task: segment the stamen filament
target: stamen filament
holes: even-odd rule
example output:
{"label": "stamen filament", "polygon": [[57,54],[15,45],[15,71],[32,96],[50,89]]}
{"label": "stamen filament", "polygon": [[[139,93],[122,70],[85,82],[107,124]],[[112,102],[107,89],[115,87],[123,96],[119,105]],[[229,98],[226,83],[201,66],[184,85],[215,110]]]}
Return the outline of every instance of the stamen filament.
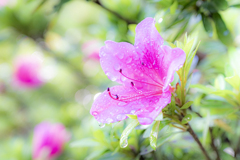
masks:
{"label": "stamen filament", "polygon": [[129,77],[128,77],[122,73],[122,69],[120,69],[119,72],[125,77],[131,80],[138,82],[147,84],[159,87],[163,87],[163,86],[159,84],[159,85],[149,83],[137,80],[133,79]]}

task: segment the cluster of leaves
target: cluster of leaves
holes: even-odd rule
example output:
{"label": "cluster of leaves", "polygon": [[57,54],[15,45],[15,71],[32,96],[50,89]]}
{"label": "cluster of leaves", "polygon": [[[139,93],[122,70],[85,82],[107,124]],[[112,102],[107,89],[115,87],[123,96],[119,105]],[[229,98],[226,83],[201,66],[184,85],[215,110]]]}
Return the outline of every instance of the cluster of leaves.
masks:
{"label": "cluster of leaves", "polygon": [[240,6],[239,4],[229,5],[227,1],[225,0],[209,0],[205,1],[193,0],[188,0],[184,1],[180,0],[168,0],[164,1],[160,0],[162,1],[154,1],[159,7],[161,9],[170,9],[169,11],[173,16],[176,12],[177,14],[176,18],[172,20],[166,28],[167,29],[173,27],[178,24],[182,24],[182,28],[173,40],[174,41],[185,31],[190,21],[191,16],[200,16],[204,27],[210,38],[211,37],[212,37],[214,33],[214,27],[215,29],[217,34],[222,43],[226,45],[231,45],[233,42],[233,38],[230,32],[221,16],[220,12],[224,11],[230,8],[230,7],[234,7],[238,8]]}

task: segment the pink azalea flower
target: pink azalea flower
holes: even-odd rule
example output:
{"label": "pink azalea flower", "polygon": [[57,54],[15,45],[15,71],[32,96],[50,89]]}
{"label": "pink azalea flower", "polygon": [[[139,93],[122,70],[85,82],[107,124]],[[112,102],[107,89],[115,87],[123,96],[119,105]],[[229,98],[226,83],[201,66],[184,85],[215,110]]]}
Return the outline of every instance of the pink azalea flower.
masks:
{"label": "pink azalea flower", "polygon": [[123,120],[127,118],[126,114],[133,114],[137,115],[139,123],[143,125],[151,124],[161,111],[171,100],[170,84],[173,80],[175,70],[176,71],[182,66],[185,60],[185,52],[179,48],[175,48],[173,49],[163,44],[163,39],[159,34],[155,27],[155,22],[153,18],[146,18],[136,26],[136,32],[135,43],[134,45],[124,42],[119,43],[111,41],[106,41],[105,46],[100,49],[100,62],[103,70],[110,80],[115,81],[121,84],[120,86],[116,86],[109,88],[99,96],[97,98],[94,102],[90,112],[95,118],[95,119],[101,123],[111,123]]}
{"label": "pink azalea flower", "polygon": [[37,125],[34,130],[33,145],[33,159],[38,159],[51,160],[55,158],[60,155],[63,149],[64,144],[69,140],[69,134],[65,129],[65,127],[61,124],[54,124],[46,122],[44,122]]}
{"label": "pink azalea flower", "polygon": [[14,65],[15,70],[14,75],[14,79],[17,85],[24,87],[33,88],[41,86],[44,82],[42,80],[40,75],[42,67],[42,63],[39,57],[34,55],[25,55],[27,56],[18,57]]}
{"label": "pink azalea flower", "polygon": [[0,0],[0,8],[6,6],[8,2],[8,0]]}
{"label": "pink azalea flower", "polygon": [[98,61],[99,61],[100,58],[99,55],[100,44],[102,44],[97,40],[93,40],[85,42],[82,46],[82,51],[86,56],[88,59],[92,59]]}

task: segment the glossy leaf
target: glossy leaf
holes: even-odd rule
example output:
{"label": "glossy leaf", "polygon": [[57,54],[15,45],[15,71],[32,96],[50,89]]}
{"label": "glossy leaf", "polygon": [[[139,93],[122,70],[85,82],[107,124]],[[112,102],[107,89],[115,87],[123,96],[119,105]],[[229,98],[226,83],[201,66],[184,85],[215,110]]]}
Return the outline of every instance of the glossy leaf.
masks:
{"label": "glossy leaf", "polygon": [[225,0],[212,0],[213,4],[215,5],[218,10],[225,10],[229,7],[227,1]]}
{"label": "glossy leaf", "polygon": [[[166,133],[161,137],[157,140],[157,143],[156,148],[160,147],[162,145],[170,139],[171,137],[172,136],[177,133],[181,133],[179,132],[174,132],[170,133]],[[139,153],[142,155],[144,155],[153,151],[154,149],[150,146],[144,149]]]}
{"label": "glossy leaf", "polygon": [[201,14],[202,16],[202,20],[204,28],[208,34],[210,38],[211,37],[213,36],[213,31],[212,20],[208,17],[203,14]]}
{"label": "glossy leaf", "polygon": [[229,45],[233,44],[233,41],[232,36],[230,32],[227,28],[222,18],[219,13],[213,13],[213,18],[217,32],[218,37],[222,43],[226,44],[224,45]]}
{"label": "glossy leaf", "polygon": [[137,115],[135,115],[127,114],[127,116],[131,119],[137,119]]}
{"label": "glossy leaf", "polygon": [[235,74],[234,76],[225,78],[225,79],[234,89],[238,91],[240,87],[240,77],[239,76]]}
{"label": "glossy leaf", "polygon": [[152,128],[150,136],[150,146],[155,150],[156,150],[157,136],[158,138],[159,127],[160,121],[156,121]]}
{"label": "glossy leaf", "polygon": [[182,109],[186,109],[190,107],[193,103],[193,101],[190,101],[186,103],[180,108]]}
{"label": "glossy leaf", "polygon": [[192,115],[190,114],[186,114],[188,115],[184,116],[181,123],[184,124],[188,123],[192,118]]}
{"label": "glossy leaf", "polygon": [[120,140],[120,147],[123,148],[127,147],[128,143],[128,136],[134,128],[138,125],[139,125],[139,124],[138,120],[133,120],[124,130],[122,133]]}

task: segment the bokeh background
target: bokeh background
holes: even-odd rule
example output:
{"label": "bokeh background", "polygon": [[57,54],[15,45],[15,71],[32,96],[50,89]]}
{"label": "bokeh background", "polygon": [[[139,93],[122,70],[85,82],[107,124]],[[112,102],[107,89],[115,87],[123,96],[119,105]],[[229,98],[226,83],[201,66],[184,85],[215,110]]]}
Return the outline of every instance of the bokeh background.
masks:
{"label": "bokeh background", "polygon": [[[164,40],[173,43],[184,38],[185,34],[198,36],[198,40],[201,41],[193,69],[195,75],[191,83],[195,84],[199,83],[208,87],[213,86],[219,89],[231,89],[231,86],[222,81],[226,75],[226,65],[230,64],[229,48],[240,47],[240,7],[238,0],[206,0],[93,0],[0,0],[0,159],[9,160],[32,160],[32,140],[34,127],[41,122],[46,121],[63,124],[71,134],[71,139],[65,146],[62,154],[57,159],[62,160],[103,159],[126,159],[203,159],[200,151],[189,134],[174,135],[170,140],[166,138],[162,141],[169,140],[158,148],[156,152],[148,151],[149,142],[148,137],[148,131],[141,127],[131,133],[128,147],[123,149],[119,147],[119,138],[129,120],[100,128],[97,122],[89,113],[94,97],[109,87],[117,84],[109,80],[102,70],[99,61],[98,53],[105,40],[123,41],[134,43],[135,28],[137,23],[147,17],[154,17],[156,21],[156,26]],[[234,159],[231,154],[231,148],[228,142],[235,136],[239,136],[239,114],[232,116],[226,116],[225,113],[233,109],[230,104],[216,97],[206,96],[206,92],[193,89],[188,99],[194,100],[193,107],[208,118],[201,119],[196,117],[192,120],[197,133],[204,145],[209,144],[211,138],[206,130],[205,126],[216,126],[214,132],[217,138],[216,142],[224,159]],[[24,55],[38,55],[41,59],[43,65],[42,78],[44,82],[40,87],[28,87],[14,84],[14,74],[16,69],[15,62],[17,58]],[[223,106],[218,108],[217,100]],[[220,116],[224,121],[216,121]],[[164,132],[159,135],[166,136]]]}

